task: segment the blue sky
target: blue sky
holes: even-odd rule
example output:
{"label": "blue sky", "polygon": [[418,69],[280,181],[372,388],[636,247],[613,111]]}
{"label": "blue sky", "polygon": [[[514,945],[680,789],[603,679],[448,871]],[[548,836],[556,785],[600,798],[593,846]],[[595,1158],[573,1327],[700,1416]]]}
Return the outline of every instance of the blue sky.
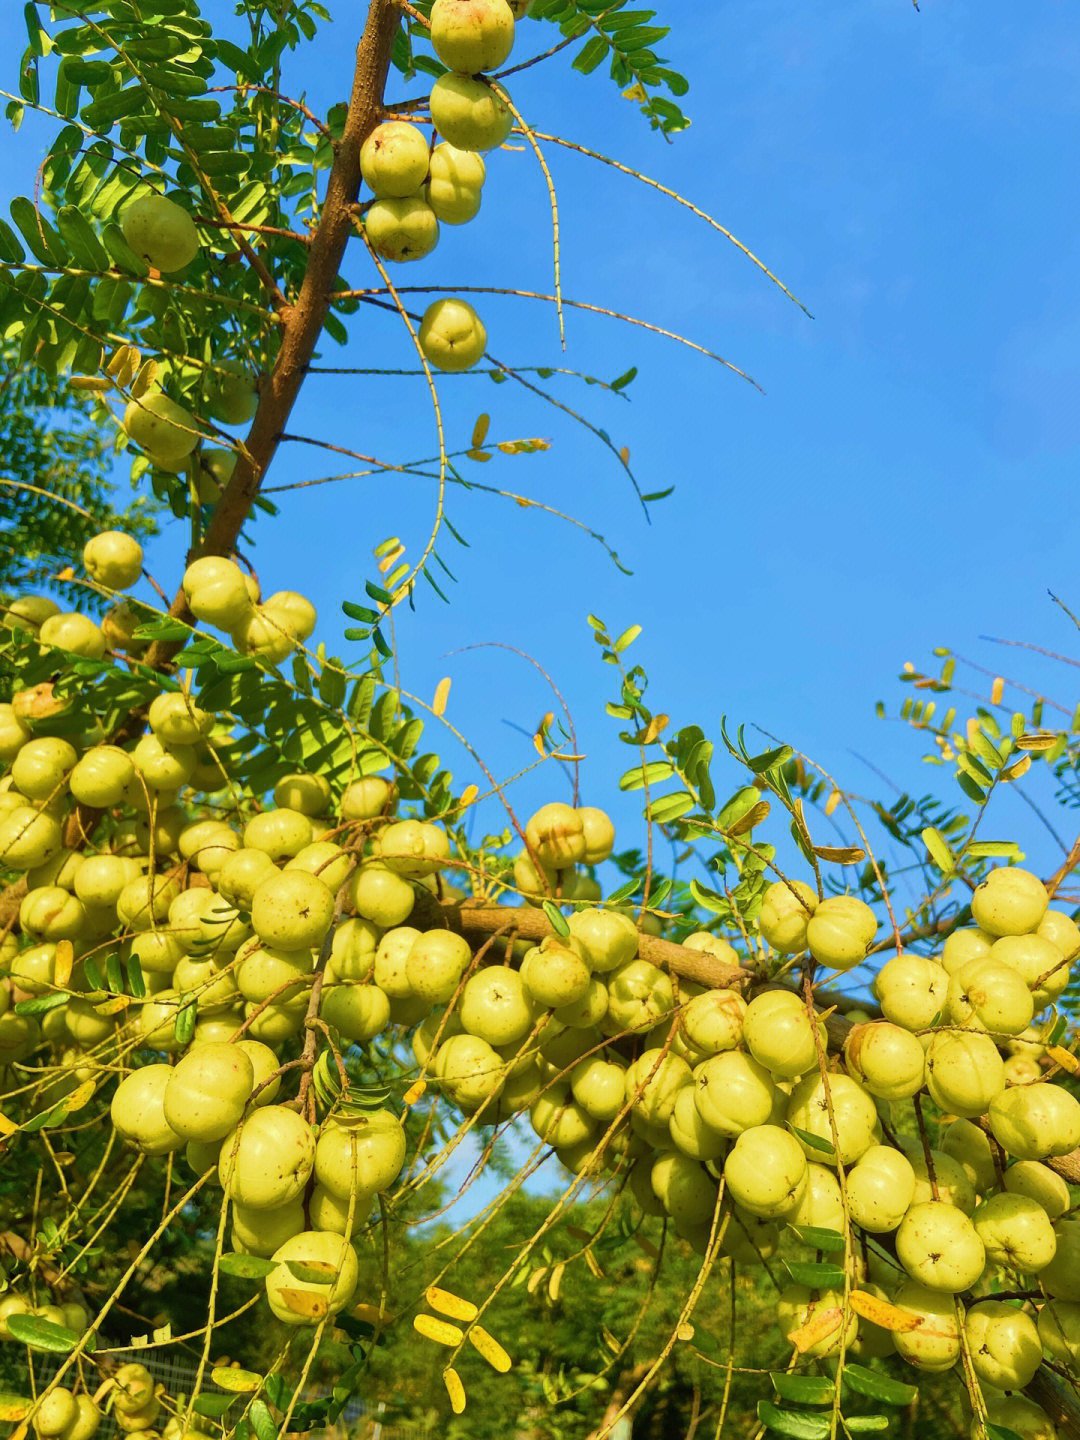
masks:
{"label": "blue sky", "polygon": [[[633,805],[610,794],[624,760],[602,707],[614,676],[599,661],[584,615],[645,627],[632,655],[649,669],[656,708],[715,735],[720,714],[763,727],[816,757],[855,790],[882,792],[859,755],[910,787],[948,784],[919,764],[917,736],[873,717],[875,698],[898,704],[897,668],[942,643],[1073,703],[1068,669],[984,644],[990,634],[1076,651],[1071,625],[1046,590],[1080,609],[1076,556],[1080,286],[1076,261],[1080,151],[1080,24],[1066,0],[1020,9],[1001,0],[928,0],[917,14],[907,0],[862,0],[814,9],[778,0],[738,0],[694,8],[653,0],[673,34],[658,48],[690,81],[691,130],[665,144],[600,73],[585,80],[559,59],[518,76],[511,93],[534,125],[609,153],[694,199],[768,262],[816,316],[810,321],[717,233],[620,174],[548,146],[560,203],[564,294],[650,319],[721,353],[761,383],[764,395],[697,353],[610,320],[568,311],[565,357],[549,307],[510,297],[479,299],[493,353],[514,364],[565,364],[609,379],[636,363],[630,404],[566,379],[554,389],[628,447],[643,490],[677,489],[645,522],[622,472],[603,449],[553,409],[480,377],[451,378],[442,389],[451,444],[465,444],[477,413],[491,412],[491,439],[544,436],[549,452],[469,467],[476,479],[522,491],[604,532],[634,573],[626,578],[577,530],[503,500],[451,491],[448,513],[471,547],[439,546],[458,579],[446,607],[426,587],[396,627],[404,685],[427,698],[443,674],[454,678],[448,714],[501,776],[531,763],[530,731],[551,702],[535,671],[501,650],[450,653],[487,640],[525,649],[556,676],[579,721],[589,803],[611,804],[627,844],[641,839]],[[340,650],[340,599],[360,597],[376,543],[397,534],[415,556],[429,531],[434,501],[428,481],[379,478],[282,494],[283,521],[258,525],[257,563],[267,589],[299,588],[320,608],[319,638]],[[551,244],[546,192],[533,158],[524,150],[493,155],[479,220],[445,233],[434,257],[394,273],[402,283],[551,289]],[[401,461],[432,454],[434,430],[422,380],[312,378],[290,428]],[[336,19],[285,76],[318,109],[346,93],[358,8],[330,0]],[[328,364],[410,366],[408,339],[392,317],[362,315],[347,353],[326,346]],[[0,150],[0,191],[31,194],[45,133],[30,122]],[[322,472],[314,450],[284,446],[270,485],[314,479]],[[184,536],[174,524],[151,550],[151,564],[168,589],[180,575]],[[12,89],[22,7],[8,6],[0,21]],[[999,821],[1038,853],[1030,813],[1014,799]],[[552,773],[519,786],[521,809],[562,793]],[[553,31],[523,23],[514,59],[550,44]],[[354,284],[376,283],[361,253],[346,264]],[[227,17],[231,4],[206,0],[207,16]],[[721,769],[718,790],[741,783]]]}

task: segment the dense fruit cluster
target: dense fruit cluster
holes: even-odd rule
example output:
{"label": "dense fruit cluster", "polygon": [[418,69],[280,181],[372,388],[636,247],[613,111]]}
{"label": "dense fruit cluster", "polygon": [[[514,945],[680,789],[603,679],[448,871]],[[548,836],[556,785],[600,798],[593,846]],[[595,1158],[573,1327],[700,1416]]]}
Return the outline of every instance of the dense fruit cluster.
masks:
{"label": "dense fruit cluster", "polygon": [[[184,1156],[189,1180],[224,1192],[232,1252],[264,1261],[266,1303],[289,1326],[327,1320],[352,1302],[359,1272],[351,1241],[366,1227],[373,1202],[412,1168],[401,1100],[372,1109],[352,1102],[347,1084],[315,1083],[321,1065],[338,1075],[377,1038],[411,1047],[414,1071],[466,1125],[525,1120],[572,1174],[620,1181],[644,1215],[662,1217],[698,1252],[756,1265],[792,1244],[824,1254],[822,1283],[788,1285],[776,1311],[783,1334],[810,1359],[897,1354],[913,1368],[941,1372],[969,1359],[993,1418],[1024,1436],[1053,1433],[1024,1390],[1046,1357],[1074,1368],[1080,1355],[1080,1231],[1067,1181],[1079,1182],[1080,1111],[1053,1009],[1080,951],[1080,930],[1035,876],[1014,866],[991,871],[971,896],[971,926],[952,930],[938,955],[897,952],[875,971],[872,990],[880,1010],[835,1015],[819,977],[849,971],[872,955],[879,923],[866,902],[781,878],[765,890],[748,950],[704,929],[671,943],[603,897],[593,871],[613,854],[614,828],[602,809],[547,803],[524,826],[525,849],[500,872],[518,935],[494,950],[443,873],[471,866],[439,822],[398,816],[395,783],[371,774],[337,788],[315,771],[282,775],[270,797],[239,793],[227,775],[228,717],[205,712],[179,687],[154,698],[141,736],[110,740],[87,713],[80,728],[56,734],[34,691],[0,707],[0,866],[8,877],[0,958],[0,1104],[9,1133],[50,1107],[104,1102],[115,1133],[148,1157]],[[235,563],[208,558],[189,565],[183,585],[193,616],[230,634],[237,648],[275,663],[312,632],[314,611],[290,591],[264,601]],[[10,603],[3,621],[77,657],[102,655],[109,638],[93,620],[29,596]],[[139,545],[112,531],[86,545],[85,572],[103,590],[130,588],[142,571]],[[86,1440],[97,1420],[93,1401],[59,1387],[34,1419],[41,1437]],[[0,1337],[21,1314],[81,1329],[89,1318],[78,1300],[60,1295],[40,1306],[19,1290],[0,1298]],[[129,1430],[153,1428],[153,1392],[130,1412]],[[106,987],[101,976],[119,957],[129,985]],[[721,981],[698,984],[705,963]]]}

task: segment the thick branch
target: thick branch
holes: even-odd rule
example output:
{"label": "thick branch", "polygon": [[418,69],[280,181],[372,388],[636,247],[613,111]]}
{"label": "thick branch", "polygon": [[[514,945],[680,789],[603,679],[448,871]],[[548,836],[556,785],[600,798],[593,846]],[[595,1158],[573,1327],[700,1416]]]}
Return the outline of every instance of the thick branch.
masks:
{"label": "thick branch", "polygon": [[[342,138],[338,145],[304,275],[295,304],[283,312],[280,350],[261,390],[258,408],[233,474],[216,507],[198,553],[221,556],[232,550],[276,451],[281,436],[298,395],[326,318],[352,225],[350,209],[360,189],[360,147],[380,119],[392,47],[401,16],[393,0],[370,0],[366,25],[358,47],[352,90]],[[180,648],[175,642],[151,645],[144,662],[161,669]],[[169,611],[178,618],[188,617],[185,595],[180,590]]]}

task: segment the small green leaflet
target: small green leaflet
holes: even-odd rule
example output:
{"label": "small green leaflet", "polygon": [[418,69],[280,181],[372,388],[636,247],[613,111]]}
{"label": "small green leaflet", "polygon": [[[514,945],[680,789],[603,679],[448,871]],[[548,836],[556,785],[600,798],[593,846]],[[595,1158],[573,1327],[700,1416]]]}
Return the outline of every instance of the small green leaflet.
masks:
{"label": "small green leaflet", "polygon": [[792,1230],[804,1244],[813,1248],[827,1253],[841,1251],[845,1248],[845,1241],[844,1236],[837,1232],[817,1227],[805,1226],[790,1226]]}
{"label": "small green leaflet", "polygon": [[810,1405],[823,1405],[832,1403],[835,1393],[834,1383],[823,1377],[775,1372],[769,1376],[779,1399]]}
{"label": "small green leaflet", "polygon": [[219,1268],[223,1273],[245,1279],[262,1279],[276,1268],[275,1263],[271,1260],[246,1254],[227,1252],[220,1257]]}
{"label": "small green leaflet", "polygon": [[827,1154],[832,1154],[832,1144],[820,1137],[791,1125],[792,1133],[801,1141],[812,1148]]}
{"label": "small green leaflet", "polygon": [[903,1406],[912,1403],[917,1397],[917,1387],[899,1381],[861,1365],[850,1363],[844,1369],[844,1383],[856,1392],[887,1404]]}
{"label": "small green leaflet", "polygon": [[795,1282],[815,1289],[841,1289],[844,1282],[844,1271],[840,1266],[830,1262],[809,1262],[787,1261],[786,1266]]}
{"label": "small green leaflet", "polygon": [[759,1401],[757,1408],[758,1419],[771,1430],[790,1437],[794,1440],[823,1440],[830,1433],[831,1421],[829,1416],[807,1411],[785,1410],[767,1401]]}
{"label": "small green leaflet", "polygon": [[542,908],[556,933],[567,938],[571,934],[568,922],[556,903],[550,899],[544,901]]}
{"label": "small green leaflet", "polygon": [[[12,1338],[34,1349],[60,1354],[69,1353],[79,1343],[81,1336],[68,1328],[37,1316],[18,1314],[7,1317],[6,1325]],[[91,1344],[87,1349],[93,1349]]]}

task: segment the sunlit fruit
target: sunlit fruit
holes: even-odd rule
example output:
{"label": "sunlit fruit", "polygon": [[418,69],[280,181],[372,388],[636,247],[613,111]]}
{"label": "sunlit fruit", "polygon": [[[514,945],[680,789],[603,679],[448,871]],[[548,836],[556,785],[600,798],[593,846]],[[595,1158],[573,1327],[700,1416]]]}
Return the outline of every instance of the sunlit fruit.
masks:
{"label": "sunlit fruit", "polygon": [[507,0],[434,0],[431,10],[430,40],[437,55],[449,70],[471,75],[497,68],[508,58],[514,43],[515,19]]}
{"label": "sunlit fruit", "polygon": [[98,533],[85,543],[83,550],[83,564],[91,578],[110,590],[123,591],[134,585],[141,576],[143,556],[142,548],[138,541],[121,531],[111,530]]}

